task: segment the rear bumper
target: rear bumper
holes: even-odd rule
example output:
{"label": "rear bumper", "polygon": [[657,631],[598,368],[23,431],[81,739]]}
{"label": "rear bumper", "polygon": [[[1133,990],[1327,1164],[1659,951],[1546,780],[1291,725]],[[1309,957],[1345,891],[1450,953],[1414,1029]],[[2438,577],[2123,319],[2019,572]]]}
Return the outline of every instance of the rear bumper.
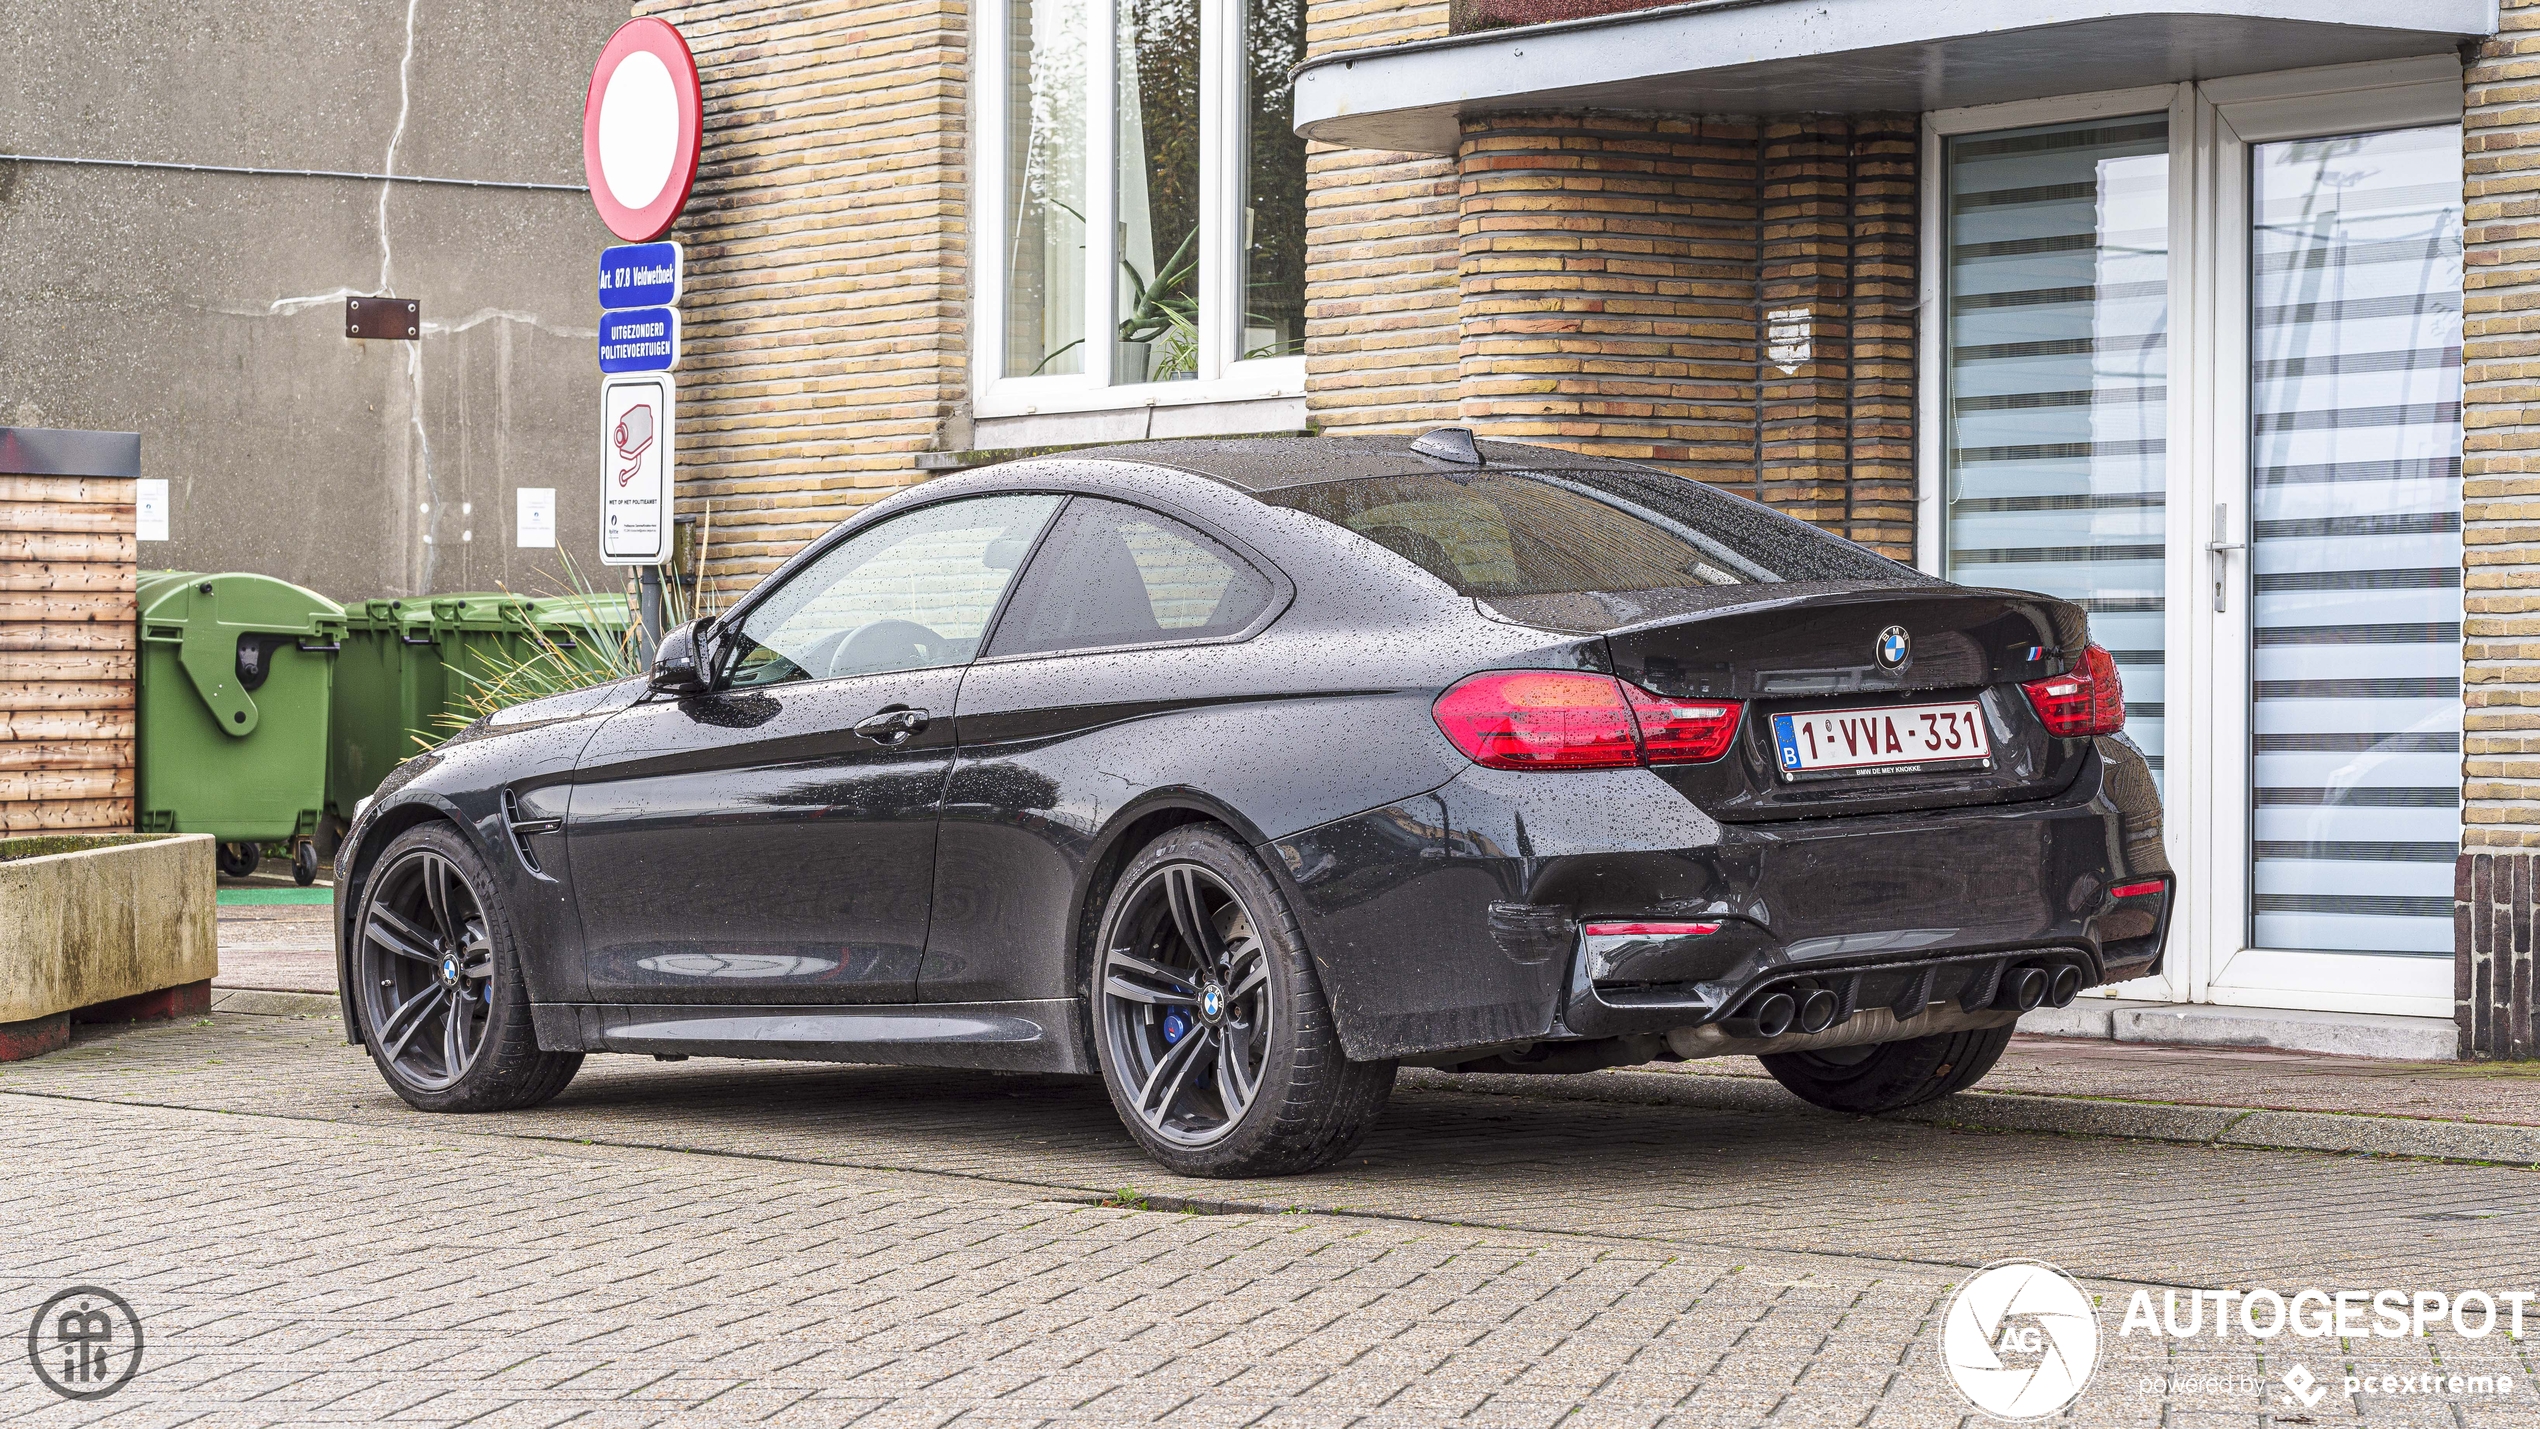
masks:
{"label": "rear bumper", "polygon": [[[1274,846],[1350,1056],[1370,1060],[1544,1039],[1662,1032],[1710,1025],[1743,1010],[1757,991],[1802,981],[1836,991],[1845,1013],[1890,1006],[1910,1029],[1914,1002],[1991,1004],[2009,967],[2075,965],[2089,986],[2157,971],[2172,898],[2115,900],[2109,890],[2171,873],[2161,850],[2161,812],[2142,758],[2123,740],[2104,740],[2070,786],[2051,799],[1922,813],[1720,825],[1645,770],[1557,776],[1473,769],[1431,793],[1278,841]],[[1716,920],[1719,934],[1634,946],[1589,945],[1578,929],[1584,919]]]}

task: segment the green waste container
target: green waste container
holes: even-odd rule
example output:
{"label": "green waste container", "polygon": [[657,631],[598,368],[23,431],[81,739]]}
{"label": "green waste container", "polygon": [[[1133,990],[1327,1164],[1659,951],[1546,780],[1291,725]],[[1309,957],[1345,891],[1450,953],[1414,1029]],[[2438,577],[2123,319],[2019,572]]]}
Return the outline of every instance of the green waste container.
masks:
{"label": "green waste container", "polygon": [[337,820],[348,824],[358,801],[370,794],[397,765],[447,734],[436,722],[447,702],[446,676],[430,600],[375,598],[347,607],[346,630],[334,677],[326,791],[327,811]]}
{"label": "green waste container", "polygon": [[520,667],[553,652],[553,659],[604,662],[603,652],[622,644],[629,621],[622,597],[574,596],[533,599],[497,591],[399,599],[375,598],[351,607],[333,695],[333,731],[325,805],[334,818],[348,822],[358,801],[372,793],[398,764],[448,737],[471,717],[470,697],[500,684]]}
{"label": "green waste container", "polygon": [[137,582],[141,654],[138,679],[137,804],[140,830],[208,833],[222,843],[221,866],[235,876],[253,871],[261,843],[291,842],[294,873],[305,886],[318,871],[313,839],[325,804],[332,677],[345,625],[344,608],[318,594],[274,578],[248,573],[147,572]]}

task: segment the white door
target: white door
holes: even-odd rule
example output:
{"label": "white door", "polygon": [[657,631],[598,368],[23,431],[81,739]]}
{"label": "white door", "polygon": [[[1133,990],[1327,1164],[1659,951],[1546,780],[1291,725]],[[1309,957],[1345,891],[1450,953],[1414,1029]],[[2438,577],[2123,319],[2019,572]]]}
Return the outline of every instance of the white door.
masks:
{"label": "white door", "polygon": [[2225,111],[2218,129],[2217,254],[2239,268],[2216,286],[2215,328],[2236,320],[2238,342],[2218,342],[2217,383],[2213,515],[2206,558],[2212,585],[2213,848],[2217,877],[2193,994],[2217,1003],[2450,1016],[2453,978],[2452,881],[2461,835],[2461,453],[2462,131],[2448,124],[2245,142]]}
{"label": "white door", "polygon": [[2121,668],[2134,738],[2162,783],[2181,894],[2163,975],[2102,992],[2158,1000],[2449,1016],[2452,978],[2451,882],[2461,823],[2461,167],[2457,59],[2423,59],[1933,114],[1927,131],[1926,420],[1923,544],[1928,567],[1957,581],[2041,590],[2080,602]]}

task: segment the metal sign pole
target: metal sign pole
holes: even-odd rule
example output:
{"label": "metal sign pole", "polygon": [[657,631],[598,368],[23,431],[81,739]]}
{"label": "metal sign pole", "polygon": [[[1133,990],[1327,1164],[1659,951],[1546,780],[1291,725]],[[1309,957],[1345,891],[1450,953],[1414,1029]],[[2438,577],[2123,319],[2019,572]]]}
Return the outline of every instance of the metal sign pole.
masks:
{"label": "metal sign pole", "polygon": [[637,568],[640,632],[638,638],[638,655],[648,668],[664,632],[663,591],[659,566],[647,564]]}

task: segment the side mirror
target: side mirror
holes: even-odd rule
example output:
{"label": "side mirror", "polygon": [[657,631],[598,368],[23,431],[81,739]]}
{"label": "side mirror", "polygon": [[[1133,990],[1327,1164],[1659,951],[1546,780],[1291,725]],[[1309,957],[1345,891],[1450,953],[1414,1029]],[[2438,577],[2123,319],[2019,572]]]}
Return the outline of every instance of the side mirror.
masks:
{"label": "side mirror", "polygon": [[700,653],[697,622],[692,622],[666,632],[657,648],[649,675],[649,688],[657,692],[681,695],[703,693],[709,688]]}

